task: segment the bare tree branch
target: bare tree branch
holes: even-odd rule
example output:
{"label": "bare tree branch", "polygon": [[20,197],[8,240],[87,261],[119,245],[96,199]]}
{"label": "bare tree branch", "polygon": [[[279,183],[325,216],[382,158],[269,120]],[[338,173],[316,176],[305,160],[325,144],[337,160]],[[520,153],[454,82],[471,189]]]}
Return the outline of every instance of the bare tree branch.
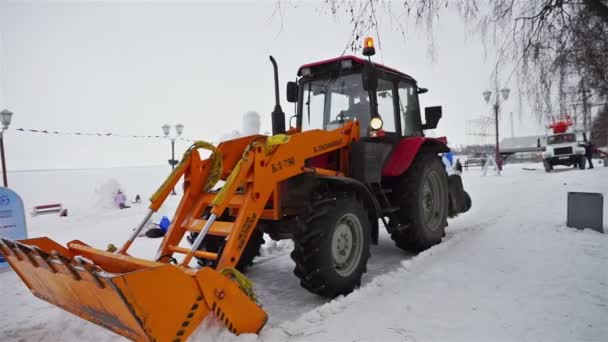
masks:
{"label": "bare tree branch", "polygon": [[342,9],[346,9],[353,27],[351,38],[345,49],[357,49],[364,34],[372,30],[376,32],[380,44],[380,35],[378,9],[382,8],[404,37],[409,23],[428,31],[428,47],[432,56],[435,48],[434,25],[446,8],[455,8],[476,34],[498,54],[497,65],[510,64],[515,66],[508,76],[507,81],[515,74],[520,83],[517,87],[532,100],[537,117],[553,113],[553,103],[557,97],[563,111],[564,93],[566,88],[576,88],[579,93],[584,88],[600,96],[608,97],[608,15],[608,6],[601,0],[464,0],[453,2],[446,0],[402,0],[401,13],[395,14],[395,7],[383,0],[325,0],[325,4],[331,9],[332,15],[339,16]]}

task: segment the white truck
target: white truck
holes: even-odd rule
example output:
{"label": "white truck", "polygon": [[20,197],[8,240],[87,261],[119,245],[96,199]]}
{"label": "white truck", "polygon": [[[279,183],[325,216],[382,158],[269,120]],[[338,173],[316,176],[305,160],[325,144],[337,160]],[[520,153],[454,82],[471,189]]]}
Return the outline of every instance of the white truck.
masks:
{"label": "white truck", "polygon": [[577,140],[576,134],[571,132],[566,132],[547,136],[545,150],[542,154],[544,167],[546,172],[552,172],[554,165],[561,165],[578,167],[581,169],[585,169],[585,149]]}

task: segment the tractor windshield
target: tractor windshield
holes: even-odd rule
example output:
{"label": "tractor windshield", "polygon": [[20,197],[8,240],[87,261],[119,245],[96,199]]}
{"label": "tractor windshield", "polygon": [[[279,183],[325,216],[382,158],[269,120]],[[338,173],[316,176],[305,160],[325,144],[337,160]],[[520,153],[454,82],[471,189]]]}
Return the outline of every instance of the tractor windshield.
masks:
{"label": "tractor windshield", "polygon": [[369,122],[370,118],[370,108],[367,94],[361,86],[361,74],[351,74],[331,78],[315,79],[302,83],[302,103],[300,113],[302,120],[302,130],[321,129],[331,130],[337,127],[346,120],[358,120],[364,122]]}
{"label": "tractor windshield", "polygon": [[[321,129],[328,130],[336,129],[346,121],[355,120],[361,122],[361,136],[367,135],[367,131],[371,117],[371,110],[368,93],[363,89],[361,73],[355,73],[329,78],[322,78],[303,81],[301,85],[301,100],[298,112],[301,118],[301,130]],[[384,96],[384,93],[392,93],[393,83],[388,81],[380,79],[378,85],[378,111],[384,122],[384,131],[395,132],[393,101],[391,96]]]}

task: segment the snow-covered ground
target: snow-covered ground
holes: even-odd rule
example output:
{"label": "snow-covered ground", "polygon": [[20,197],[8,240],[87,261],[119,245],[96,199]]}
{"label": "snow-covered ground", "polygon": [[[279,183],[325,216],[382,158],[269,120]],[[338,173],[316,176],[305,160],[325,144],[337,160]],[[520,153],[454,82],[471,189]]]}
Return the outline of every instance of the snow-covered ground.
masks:
{"label": "snow-covered ground", "polygon": [[[502,176],[490,175],[483,177],[478,169],[464,172],[465,186],[474,201],[471,211],[450,221],[446,236],[441,244],[418,255],[405,253],[394,246],[389,236],[383,232],[378,246],[374,246],[362,287],[348,296],[328,301],[304,291],[293,274],[289,241],[267,242],[264,252],[248,273],[270,319],[260,336],[250,335],[236,337],[228,333],[213,319],[208,319],[190,340],[338,341],[608,341],[608,236],[589,230],[579,231],[565,227],[567,191],[584,191],[608,193],[608,169],[599,164],[594,170],[559,169],[551,174],[545,173],[540,164],[508,164]],[[160,167],[24,172],[9,173],[10,186],[23,196],[26,207],[60,201],[69,209],[70,216],[63,218],[53,215],[28,217],[29,236],[48,236],[62,243],[76,238],[98,247],[121,243],[146,212],[146,205],[136,205],[127,211],[105,207],[106,192],[120,185],[131,199],[139,193],[145,200],[166,175],[167,167]],[[119,341],[124,339],[34,297],[11,270],[0,274],[0,294],[3,300],[0,315],[0,341]],[[159,239],[139,238],[132,248],[136,256],[153,258]],[[175,205],[176,195],[160,213],[168,214]],[[604,202],[604,212],[608,214],[608,201]]]}

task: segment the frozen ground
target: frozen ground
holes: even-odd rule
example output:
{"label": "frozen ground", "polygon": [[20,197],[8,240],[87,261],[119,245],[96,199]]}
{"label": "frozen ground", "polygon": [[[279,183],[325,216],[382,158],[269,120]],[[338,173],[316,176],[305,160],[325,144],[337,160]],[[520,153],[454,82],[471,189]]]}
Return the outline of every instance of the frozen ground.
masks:
{"label": "frozen ground", "polygon": [[[289,255],[290,243],[269,244],[249,273],[270,320],[259,336],[234,336],[227,333],[212,319],[207,321],[190,340],[344,341],[607,341],[608,335],[608,236],[588,230],[578,231],[565,227],[567,191],[588,191],[608,193],[608,168],[598,167],[592,170],[562,169],[547,175],[540,164],[514,164],[507,166],[502,176],[480,176],[479,169],[465,172],[465,186],[474,200],[471,211],[451,221],[443,243],[416,256],[401,251],[394,246],[388,235],[382,233],[380,244],[372,247],[372,257],[361,289],[346,297],[329,302],[310,294],[299,287]],[[166,167],[40,172],[20,172],[9,174],[12,187],[24,198],[27,207],[50,202],[64,202],[71,213],[66,219],[53,216],[28,217],[30,236],[48,236],[62,243],[77,238],[99,247],[121,242],[138,222],[145,211],[144,205],[121,211],[102,207],[103,193],[119,184],[132,199],[137,192],[146,199],[166,174]],[[0,316],[0,341],[74,341],[78,340],[119,341],[119,337],[35,298],[12,271],[0,273],[0,292],[3,298]],[[141,238],[134,245],[134,255],[152,258],[159,240]],[[605,200],[604,212],[608,213],[608,204]],[[165,213],[176,203],[170,203]]]}

